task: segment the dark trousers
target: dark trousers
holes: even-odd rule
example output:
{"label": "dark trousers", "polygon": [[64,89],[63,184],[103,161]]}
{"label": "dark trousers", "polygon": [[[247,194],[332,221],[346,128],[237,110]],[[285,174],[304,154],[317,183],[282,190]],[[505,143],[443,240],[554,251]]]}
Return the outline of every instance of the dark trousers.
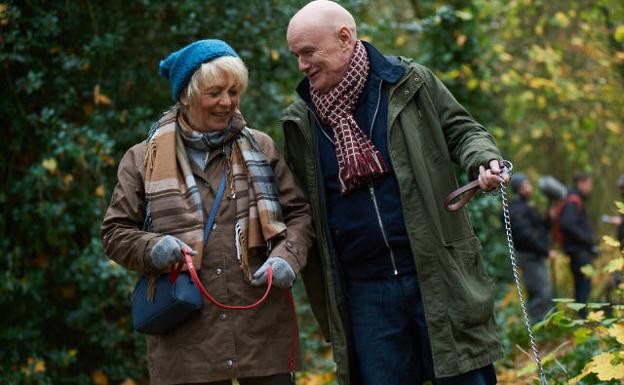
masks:
{"label": "dark trousers", "polygon": [[534,322],[541,321],[552,307],[552,292],[549,277],[548,259],[537,255],[533,253],[518,251],[518,257],[519,263],[522,273],[523,283],[528,296],[528,312],[530,319]]}
{"label": "dark trousers", "polygon": [[349,298],[353,338],[361,373],[364,385],[419,385],[430,379],[434,385],[496,385],[496,376],[493,364],[452,378],[435,379],[431,349],[418,282],[415,273],[388,279],[353,281],[349,282]]}
{"label": "dark trousers", "polygon": [[[587,251],[581,251],[570,253],[571,263],[571,269],[573,274],[574,284],[575,301],[578,303],[587,303],[591,289],[591,279],[581,272],[581,268],[586,265],[591,264],[592,259],[591,254]],[[586,317],[586,310],[582,309],[579,313],[582,317]]]}
{"label": "dark trousers", "polygon": [[570,253],[570,266],[572,270],[572,274],[574,277],[574,299],[579,303],[587,303],[587,299],[589,298],[589,293],[591,289],[591,279],[580,271],[583,266],[591,264],[592,259],[591,254],[587,251],[579,251],[574,253]]}
{"label": "dark trousers", "polygon": [[[289,373],[275,375],[258,377],[238,378],[239,385],[292,385],[296,384]],[[202,383],[186,384],[189,385],[231,385],[233,381],[229,380],[225,380],[223,381],[212,382],[206,383]]]}

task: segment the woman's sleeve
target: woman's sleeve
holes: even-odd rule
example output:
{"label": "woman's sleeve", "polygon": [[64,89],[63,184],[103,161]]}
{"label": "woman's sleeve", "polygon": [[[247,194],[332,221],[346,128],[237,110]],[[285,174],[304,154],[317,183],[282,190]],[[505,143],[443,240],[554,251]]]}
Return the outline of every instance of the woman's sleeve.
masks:
{"label": "woman's sleeve", "polygon": [[143,178],[139,170],[143,167],[143,146],[139,144],[128,150],[121,160],[118,169],[117,182],[113,192],[101,226],[101,238],[105,253],[108,257],[126,268],[144,273],[155,272],[156,270],[149,261],[149,253],[154,244],[162,237],[155,233],[146,232],[142,230],[145,216],[145,199]]}

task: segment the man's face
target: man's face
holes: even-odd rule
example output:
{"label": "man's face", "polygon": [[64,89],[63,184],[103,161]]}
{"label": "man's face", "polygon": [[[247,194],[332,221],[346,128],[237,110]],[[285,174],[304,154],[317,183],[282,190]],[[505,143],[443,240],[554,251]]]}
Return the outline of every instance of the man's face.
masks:
{"label": "man's face", "polygon": [[531,182],[530,183],[527,179],[520,185],[519,192],[523,198],[524,197],[526,199],[530,199],[531,195],[532,195],[533,189]]}
{"label": "man's face", "polygon": [[341,42],[337,33],[329,32],[320,28],[298,28],[288,31],[287,38],[289,49],[298,60],[298,69],[307,76],[313,88],[314,88],[323,94],[332,88],[341,80],[350,60],[350,51],[345,49],[344,42]]}
{"label": "man's face", "polygon": [[593,187],[593,181],[591,177],[584,180],[578,182],[578,187],[581,192],[586,196],[589,196],[592,191]]}

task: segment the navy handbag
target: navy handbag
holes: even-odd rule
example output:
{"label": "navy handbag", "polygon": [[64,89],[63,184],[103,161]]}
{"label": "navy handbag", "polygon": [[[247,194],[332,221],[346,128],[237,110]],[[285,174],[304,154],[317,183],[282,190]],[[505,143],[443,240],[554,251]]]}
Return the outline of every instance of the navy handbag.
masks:
{"label": "navy handbag", "polygon": [[[188,272],[180,272],[185,263],[181,262],[172,268],[170,273],[165,273],[158,277],[153,296],[148,300],[148,289],[150,278],[146,276],[141,277],[134,289],[132,296],[132,305],[133,327],[136,331],[147,334],[154,335],[164,334],[172,330],[202,308],[202,299],[200,291],[193,281]],[[204,245],[208,239],[209,232],[213,225],[219,204],[225,188],[226,177],[223,175],[204,230]]]}
{"label": "navy handbag", "polygon": [[179,324],[200,310],[202,306],[202,298],[199,290],[192,280],[188,272],[181,272],[177,269],[169,273],[163,274],[158,278],[152,300],[147,299],[149,280],[148,276],[143,276],[136,285],[132,297],[133,329],[139,332],[154,335],[164,334],[172,330]]}

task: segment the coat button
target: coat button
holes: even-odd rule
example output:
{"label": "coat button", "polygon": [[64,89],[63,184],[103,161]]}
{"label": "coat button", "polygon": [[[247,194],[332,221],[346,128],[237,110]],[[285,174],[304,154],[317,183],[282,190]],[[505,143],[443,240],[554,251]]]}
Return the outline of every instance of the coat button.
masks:
{"label": "coat button", "polygon": [[421,79],[419,77],[415,77],[414,79],[415,81],[419,81]]}
{"label": "coat button", "polygon": [[226,363],[226,367],[228,368],[232,368],[233,366],[233,360],[227,360]]}
{"label": "coat button", "polygon": [[212,230],[214,230],[218,227],[216,223],[214,223],[212,227]]}
{"label": "coat button", "polygon": [[216,274],[219,275],[220,275],[224,272],[223,271],[221,268],[217,268],[216,270]]}
{"label": "coat button", "polygon": [[223,313],[219,315],[219,319],[223,321],[226,320],[227,317],[225,313]]}

